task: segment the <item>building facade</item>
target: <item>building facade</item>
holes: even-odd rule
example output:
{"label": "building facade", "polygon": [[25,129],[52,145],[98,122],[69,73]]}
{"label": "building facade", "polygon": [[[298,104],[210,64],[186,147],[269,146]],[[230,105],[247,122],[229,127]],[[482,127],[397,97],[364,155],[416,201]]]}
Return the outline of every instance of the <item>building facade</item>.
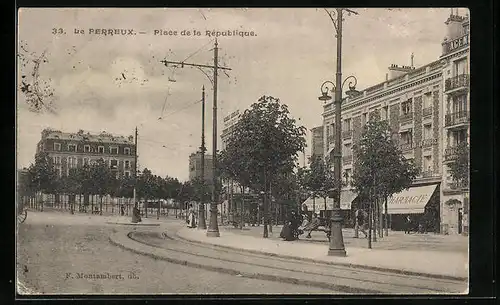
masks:
{"label": "building facade", "polygon": [[443,151],[441,194],[441,206],[443,218],[442,231],[452,234],[459,233],[468,234],[469,220],[469,185],[455,182],[450,175],[448,165],[456,160],[457,148],[462,142],[470,143],[469,139],[470,131],[469,124],[470,112],[469,69],[470,65],[469,40],[469,18],[452,14],[446,22],[447,28],[447,34],[442,43],[442,54],[440,58],[443,65],[443,84],[444,92],[442,118],[443,126],[441,130],[444,143],[442,147]]}
{"label": "building facade", "polygon": [[[461,142],[468,141],[469,127],[469,88],[468,77],[469,58],[468,17],[457,16],[452,14],[445,23],[448,28],[448,33],[443,44],[443,55],[435,61],[420,67],[391,65],[385,81],[358,92],[345,98],[342,104],[342,176],[346,183],[346,192],[350,187],[354,161],[352,147],[360,139],[363,126],[370,120],[387,120],[406,159],[412,159],[421,172],[409,190],[394,195],[388,202],[388,211],[396,228],[405,216],[410,214],[419,221],[430,223],[430,230],[447,234],[462,233],[466,227],[463,215],[469,211],[464,204],[464,189],[452,182],[446,164],[452,161],[456,151],[455,147]],[[323,151],[327,161],[333,151],[335,114],[333,102],[324,105],[323,120],[324,135]],[[444,204],[451,199],[459,204]],[[353,196],[346,196],[350,201]]]}
{"label": "building facade", "polygon": [[311,131],[311,157],[313,157],[318,156],[323,158],[324,156],[324,130],[323,126],[317,126],[319,127],[312,128]]}
{"label": "building facade", "polygon": [[117,178],[132,176],[135,166],[135,159],[136,149],[133,136],[128,137],[113,135],[109,133],[103,132],[99,134],[92,134],[81,130],[76,133],[69,133],[56,130],[46,129],[42,131],[41,138],[37,146],[37,152],[47,152],[59,176],[68,175],[71,168],[76,168],[94,162],[99,159],[103,159],[115,174]]}
{"label": "building facade", "polygon": [[[201,152],[192,153],[189,157],[189,180],[192,180],[196,178],[201,178],[201,174],[202,169],[201,162]],[[213,156],[205,153],[204,158],[204,178],[206,185],[212,185],[213,180]]]}

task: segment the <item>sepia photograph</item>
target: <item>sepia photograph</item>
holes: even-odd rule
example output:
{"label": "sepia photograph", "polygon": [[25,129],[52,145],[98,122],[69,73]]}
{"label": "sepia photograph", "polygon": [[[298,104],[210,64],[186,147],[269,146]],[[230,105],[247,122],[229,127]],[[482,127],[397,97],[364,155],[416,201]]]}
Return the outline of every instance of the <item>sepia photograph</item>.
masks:
{"label": "sepia photograph", "polygon": [[465,8],[22,8],[17,10],[16,51],[16,230],[16,291],[18,297],[44,295],[354,295],[467,295],[469,291],[470,51],[470,12]]}

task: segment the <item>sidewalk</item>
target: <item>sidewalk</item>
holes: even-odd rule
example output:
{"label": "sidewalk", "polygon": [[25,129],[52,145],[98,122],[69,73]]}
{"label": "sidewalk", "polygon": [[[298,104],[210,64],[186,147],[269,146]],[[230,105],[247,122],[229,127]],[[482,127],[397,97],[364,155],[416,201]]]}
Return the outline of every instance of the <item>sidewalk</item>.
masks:
{"label": "sidewalk", "polygon": [[131,216],[105,216],[80,213],[70,214],[69,212],[53,211],[46,211],[42,212],[38,211],[28,211],[28,216],[25,222],[27,224],[52,224],[75,225],[131,225],[154,226],[159,226],[163,223],[165,223],[165,218],[158,220],[155,218],[142,218],[142,222],[134,225],[131,221]]}
{"label": "sidewalk", "polygon": [[374,249],[346,246],[347,257],[336,257],[327,255],[328,243],[306,243],[299,241],[287,242],[273,238],[267,239],[230,232],[221,228],[220,238],[207,237],[204,230],[184,228],[177,232],[178,237],[189,241],[242,250],[301,260],[314,261],[321,263],[344,265],[349,265],[353,267],[366,268],[384,271],[445,278],[468,278],[468,254],[461,252],[428,251],[424,250],[398,250]]}

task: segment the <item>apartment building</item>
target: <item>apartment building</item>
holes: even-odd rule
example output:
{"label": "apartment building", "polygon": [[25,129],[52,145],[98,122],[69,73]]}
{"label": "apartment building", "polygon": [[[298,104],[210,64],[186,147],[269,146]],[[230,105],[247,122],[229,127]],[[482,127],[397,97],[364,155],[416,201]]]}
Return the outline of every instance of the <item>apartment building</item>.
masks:
{"label": "apartment building", "polygon": [[[192,180],[196,178],[201,178],[202,165],[201,164],[201,152],[197,152],[193,153],[189,156],[189,180]],[[204,178],[206,185],[212,185],[213,181],[213,156],[205,153],[204,158]]]}
{"label": "apartment building", "polygon": [[464,142],[470,143],[469,139],[470,131],[470,101],[469,78],[470,56],[469,47],[470,43],[469,36],[469,18],[452,13],[446,22],[447,28],[447,34],[442,43],[442,54],[440,58],[443,65],[443,76],[442,80],[444,89],[442,120],[443,121],[442,136],[444,142],[442,147],[444,159],[442,164],[441,203],[442,214],[444,219],[443,223],[443,231],[450,234],[463,233],[468,234],[469,220],[469,185],[455,182],[451,178],[448,165],[456,160],[457,152],[457,146]]}
{"label": "apartment building", "polygon": [[[455,147],[462,141],[468,141],[469,127],[469,84],[468,79],[469,55],[468,18],[451,14],[445,23],[448,31],[443,44],[443,54],[437,60],[420,67],[391,65],[385,81],[346,97],[342,104],[342,176],[348,186],[341,193],[341,207],[346,210],[351,209],[355,196],[349,186],[353,170],[353,156],[352,147],[360,138],[363,126],[371,119],[387,120],[406,159],[413,159],[417,167],[421,168],[421,173],[410,189],[394,195],[388,201],[388,212],[391,216],[391,225],[393,229],[400,229],[405,216],[410,214],[415,221],[424,221],[429,225],[428,230],[448,234],[458,234],[466,230],[468,207],[468,196],[464,196],[463,186],[459,186],[452,182],[446,164],[453,161],[456,151]],[[333,151],[335,114],[333,102],[324,105],[323,117],[324,137],[323,151],[327,161]],[[333,208],[333,202],[328,202],[328,207]]]}
{"label": "apartment building", "polygon": [[136,149],[133,136],[124,137],[124,136],[113,135],[104,131],[99,134],[92,134],[81,130],[76,133],[63,132],[58,130],[44,129],[41,134],[41,139],[37,145],[37,152],[47,152],[59,176],[68,175],[71,168],[81,167],[85,164],[90,164],[102,158],[116,175],[116,177],[129,176],[133,175],[135,155]]}
{"label": "apartment building", "polygon": [[311,156],[316,156],[323,157],[324,155],[324,130],[323,126],[318,126],[316,127],[311,129]]}

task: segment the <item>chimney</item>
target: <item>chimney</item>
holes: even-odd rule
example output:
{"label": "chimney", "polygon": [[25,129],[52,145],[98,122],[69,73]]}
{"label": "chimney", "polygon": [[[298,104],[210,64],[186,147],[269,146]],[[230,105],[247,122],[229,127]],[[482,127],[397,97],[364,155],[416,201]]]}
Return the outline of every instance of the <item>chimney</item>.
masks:
{"label": "chimney", "polygon": [[399,66],[395,64],[391,64],[391,66],[387,69],[389,69],[388,78],[387,80],[390,80],[396,78],[405,74],[411,71],[412,69],[411,67],[407,66]]}
{"label": "chimney", "polygon": [[453,40],[463,35],[463,29],[462,22],[466,19],[462,16],[458,16],[458,8],[454,14],[453,9],[451,9],[451,11],[450,15],[446,21],[445,24],[447,27],[447,33],[445,37],[446,40]]}
{"label": "chimney", "polygon": [[386,73],[385,81],[388,81],[389,79],[389,75],[390,74]]}

